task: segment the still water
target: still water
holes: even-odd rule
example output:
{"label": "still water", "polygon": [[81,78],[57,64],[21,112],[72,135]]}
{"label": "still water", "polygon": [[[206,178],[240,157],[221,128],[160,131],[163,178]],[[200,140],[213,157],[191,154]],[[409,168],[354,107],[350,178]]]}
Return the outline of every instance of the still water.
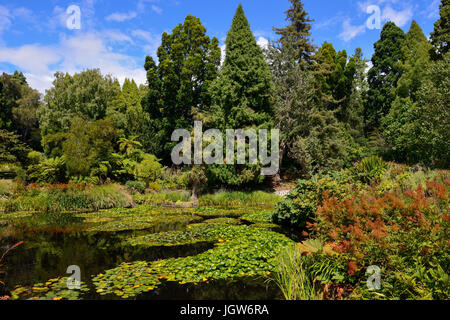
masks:
{"label": "still water", "polygon": [[[196,255],[213,248],[215,244],[206,242],[172,247],[154,247],[150,248],[123,246],[123,238],[151,233],[186,229],[187,223],[160,224],[147,230],[119,232],[86,232],[82,219],[75,219],[61,223],[57,222],[47,222],[31,229],[28,225],[38,225],[38,223],[26,221],[27,217],[22,224],[15,224],[1,223],[0,228],[0,252],[4,252],[8,247],[20,241],[25,241],[22,245],[8,253],[3,262],[6,273],[0,278],[6,285],[0,287],[0,296],[8,295],[17,286],[29,286],[53,278],[69,276],[66,272],[69,265],[78,265],[81,270],[81,280],[87,284],[91,291],[80,297],[84,299],[121,299],[114,295],[104,296],[97,294],[91,280],[92,276],[116,267],[123,262],[142,261],[147,261]],[[281,298],[281,294],[278,288],[272,283],[268,283],[267,279],[249,278],[244,280],[232,281],[213,281],[196,285],[190,284],[182,285],[172,282],[166,282],[159,286],[157,290],[139,295],[133,299],[197,300],[269,300]]]}

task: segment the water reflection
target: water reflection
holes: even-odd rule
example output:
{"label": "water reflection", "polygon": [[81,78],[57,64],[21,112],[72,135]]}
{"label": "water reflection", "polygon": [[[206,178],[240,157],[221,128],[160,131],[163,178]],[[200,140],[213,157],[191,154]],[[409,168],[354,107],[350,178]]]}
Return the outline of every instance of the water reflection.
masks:
{"label": "water reflection", "polygon": [[[49,217],[40,215],[21,219],[14,222],[14,226],[10,223],[3,223],[0,227],[0,247],[8,246],[19,241],[25,241],[22,246],[10,252],[4,261],[7,273],[4,279],[5,287],[0,286],[0,296],[7,295],[17,286],[28,286],[62,276],[67,276],[66,271],[69,265],[78,265],[81,269],[82,279],[91,289],[84,299],[117,299],[117,296],[101,296],[97,294],[91,280],[92,276],[113,268],[124,262],[130,262],[140,260],[151,261],[196,255],[213,248],[214,243],[202,242],[188,245],[169,247],[134,247],[124,244],[124,238],[152,233],[186,229],[187,223],[160,223],[145,230],[114,232],[89,232],[85,231],[89,226],[83,223],[83,219],[61,215]],[[274,299],[279,297],[279,290],[272,284],[268,284],[258,279],[247,279],[235,282],[225,281],[216,281],[194,285],[181,285],[177,283],[164,283],[155,291],[140,295],[135,299],[233,299],[246,300]]]}

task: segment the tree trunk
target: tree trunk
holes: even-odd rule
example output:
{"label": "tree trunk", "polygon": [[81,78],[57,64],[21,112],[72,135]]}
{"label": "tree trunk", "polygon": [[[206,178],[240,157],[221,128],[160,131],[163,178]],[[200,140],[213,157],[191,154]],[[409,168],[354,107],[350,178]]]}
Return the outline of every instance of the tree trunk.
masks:
{"label": "tree trunk", "polygon": [[190,200],[192,201],[195,208],[198,208],[198,199],[197,190],[197,186],[195,183],[192,187],[192,194]]}

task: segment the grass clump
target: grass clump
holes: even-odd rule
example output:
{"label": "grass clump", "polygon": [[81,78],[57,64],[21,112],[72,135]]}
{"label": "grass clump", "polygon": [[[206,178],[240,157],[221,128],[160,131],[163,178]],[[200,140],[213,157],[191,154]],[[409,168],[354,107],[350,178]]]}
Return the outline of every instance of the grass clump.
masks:
{"label": "grass clump", "polygon": [[261,191],[256,191],[254,192],[218,192],[220,193],[202,195],[199,199],[200,206],[220,206],[224,207],[243,206],[272,206],[278,202],[283,199],[278,195],[269,193]]}
{"label": "grass clump", "polygon": [[96,211],[101,209],[105,209],[121,207],[128,207],[133,204],[132,199],[124,188],[115,184],[95,186],[93,185],[71,184],[43,185],[34,184],[27,186],[23,186],[21,191],[17,192],[5,202],[3,204],[3,210],[6,212],[25,211],[48,212],[75,211]]}
{"label": "grass clump", "polygon": [[133,196],[133,200],[138,204],[153,205],[176,204],[179,203],[186,203],[190,201],[190,191],[162,191],[160,192],[150,193],[143,195],[138,194]]}

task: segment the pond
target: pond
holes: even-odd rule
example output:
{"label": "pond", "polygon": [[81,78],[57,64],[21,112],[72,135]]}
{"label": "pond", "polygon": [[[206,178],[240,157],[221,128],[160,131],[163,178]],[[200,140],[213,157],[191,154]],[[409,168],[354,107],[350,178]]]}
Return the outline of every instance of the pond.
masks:
{"label": "pond", "polygon": [[[262,300],[281,299],[282,295],[268,275],[273,271],[275,252],[292,240],[275,231],[277,227],[270,224],[270,210],[258,208],[231,208],[174,209],[141,206],[133,209],[118,209],[89,213],[41,214],[19,213],[0,216],[0,252],[4,252],[9,246],[24,240],[22,246],[10,251],[3,262],[6,273],[3,278],[5,285],[0,287],[0,296],[8,295],[18,299],[98,299],[233,300]],[[79,292],[68,292],[66,285],[67,268],[73,265],[80,266],[83,289]]]}

